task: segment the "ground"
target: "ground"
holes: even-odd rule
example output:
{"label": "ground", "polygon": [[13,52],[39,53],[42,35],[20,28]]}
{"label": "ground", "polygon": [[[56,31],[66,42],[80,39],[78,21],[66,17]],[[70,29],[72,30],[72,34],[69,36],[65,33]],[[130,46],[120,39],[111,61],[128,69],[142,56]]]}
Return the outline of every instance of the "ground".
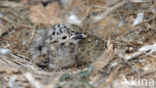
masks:
{"label": "ground", "polygon": [[[4,88],[8,87],[13,88],[134,88],[143,88],[141,87],[150,88],[155,88],[156,84],[156,29],[155,30],[156,22],[155,23],[156,15],[156,1],[152,0],[1,0],[0,3],[0,80],[0,88]],[[82,29],[91,34],[99,37],[106,41],[105,50],[102,55],[98,57],[96,61],[92,63],[87,66],[83,66],[79,68],[73,67],[66,69],[61,69],[58,71],[50,71],[44,70],[36,66],[32,61],[31,57],[29,53],[29,46],[36,30],[41,29],[47,29],[51,25],[53,25],[57,23],[66,23],[79,25]]]}

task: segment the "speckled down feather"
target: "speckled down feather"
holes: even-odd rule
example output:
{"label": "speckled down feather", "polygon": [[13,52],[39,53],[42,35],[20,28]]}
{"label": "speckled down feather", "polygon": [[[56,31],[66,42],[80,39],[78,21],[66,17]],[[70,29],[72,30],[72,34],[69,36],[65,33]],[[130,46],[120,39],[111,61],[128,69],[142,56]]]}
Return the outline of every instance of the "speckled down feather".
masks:
{"label": "speckled down feather", "polygon": [[64,67],[69,66],[75,63],[76,51],[77,53],[78,48],[78,44],[77,44],[81,39],[81,37],[86,37],[85,35],[80,33],[74,26],[67,24],[66,24],[60,23],[62,24],[57,24],[53,26],[47,30],[41,29],[42,30],[37,30],[30,46],[30,48],[29,50],[33,60],[35,64],[36,64],[40,67],[44,68],[46,67],[50,69],[59,69]]}

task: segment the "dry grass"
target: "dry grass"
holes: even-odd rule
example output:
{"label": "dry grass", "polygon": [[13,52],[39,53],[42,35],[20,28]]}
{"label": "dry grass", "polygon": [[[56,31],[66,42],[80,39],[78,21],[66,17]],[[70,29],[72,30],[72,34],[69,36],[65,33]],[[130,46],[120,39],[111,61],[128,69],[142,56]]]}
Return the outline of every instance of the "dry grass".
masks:
{"label": "dry grass", "polygon": [[[155,21],[156,17],[155,14],[156,2],[151,0],[127,0],[127,2],[119,0],[70,0],[61,4],[56,1],[49,2],[48,6],[43,6],[44,2],[41,0],[36,1],[26,0],[18,0],[14,1],[6,0],[1,0],[0,3],[0,88],[41,88],[103,88],[132,88],[132,85],[124,84],[124,78],[131,80],[132,76],[138,80],[145,79],[147,80],[150,79],[156,80],[156,31],[155,27],[156,25]],[[88,67],[84,66],[80,68],[76,68],[62,69],[58,71],[46,71],[36,66],[32,61],[28,51],[30,42],[31,42],[35,30],[42,28],[46,29],[49,25],[53,25],[60,22],[65,22],[69,23],[72,22],[70,18],[71,14],[77,16],[78,21],[74,23],[76,23],[83,28],[88,32],[98,36],[104,39],[107,43],[107,47],[102,55],[92,64],[88,65]],[[140,12],[144,13],[143,17],[140,22],[136,25],[132,25],[137,17]],[[144,85],[143,86],[148,88],[148,86]]]}

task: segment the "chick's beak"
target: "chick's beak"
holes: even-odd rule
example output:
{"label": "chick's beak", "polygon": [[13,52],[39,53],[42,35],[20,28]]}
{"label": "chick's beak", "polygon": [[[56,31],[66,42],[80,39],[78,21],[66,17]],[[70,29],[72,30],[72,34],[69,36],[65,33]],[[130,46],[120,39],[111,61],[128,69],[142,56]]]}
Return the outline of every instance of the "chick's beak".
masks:
{"label": "chick's beak", "polygon": [[86,35],[84,34],[78,33],[75,35],[76,36],[72,38],[76,39],[82,39],[86,37]]}

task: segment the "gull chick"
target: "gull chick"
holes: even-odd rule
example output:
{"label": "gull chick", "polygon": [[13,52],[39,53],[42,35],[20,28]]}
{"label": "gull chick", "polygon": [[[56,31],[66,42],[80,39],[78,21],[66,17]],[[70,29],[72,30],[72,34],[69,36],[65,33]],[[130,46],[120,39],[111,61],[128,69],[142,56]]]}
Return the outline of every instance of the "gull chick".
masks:
{"label": "gull chick", "polygon": [[82,33],[81,34],[79,27],[76,27],[73,25],[61,23],[53,26],[47,30],[43,29],[37,30],[31,43],[30,46],[29,50],[32,57],[33,62],[38,66],[42,68],[54,69],[58,69],[70,66],[76,63],[75,60],[78,49],[78,43],[87,36]]}

